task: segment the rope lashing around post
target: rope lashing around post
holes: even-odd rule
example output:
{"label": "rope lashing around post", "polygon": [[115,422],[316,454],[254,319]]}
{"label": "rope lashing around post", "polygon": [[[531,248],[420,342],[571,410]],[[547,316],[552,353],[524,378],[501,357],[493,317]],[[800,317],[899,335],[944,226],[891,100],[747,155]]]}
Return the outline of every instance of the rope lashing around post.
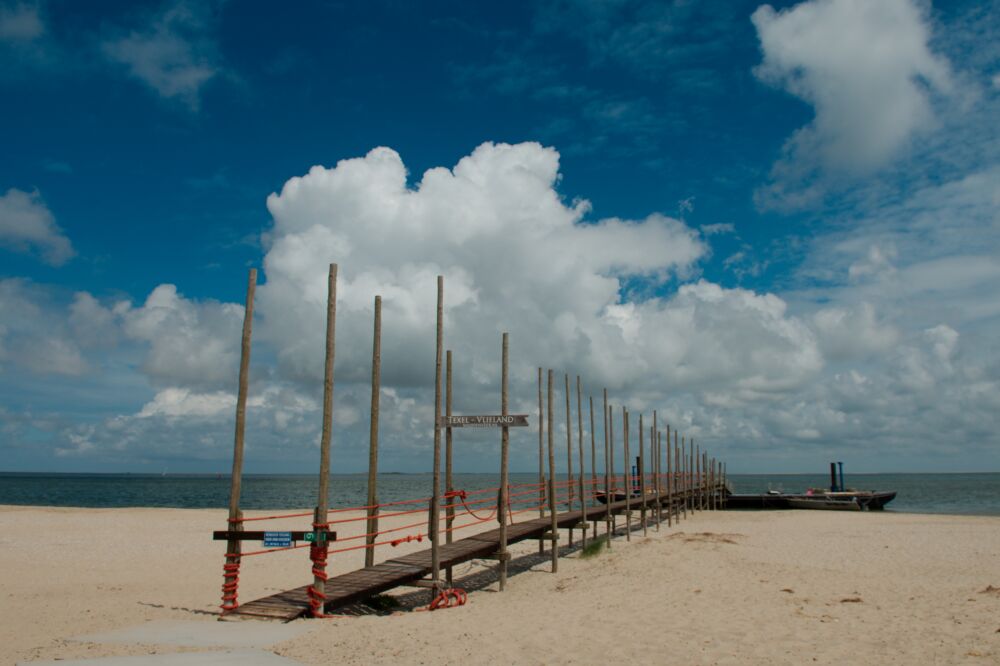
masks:
{"label": "rope lashing around post", "polygon": [[439,609],[465,605],[467,601],[467,594],[465,590],[460,588],[448,588],[441,591],[435,599],[430,604],[426,609],[430,611]]}
{"label": "rope lashing around post", "polygon": [[[325,582],[329,577],[325,570],[328,556],[328,543],[325,538],[314,542],[310,546],[310,559],[313,563],[312,574],[317,578]],[[306,589],[312,616],[316,618],[328,617],[323,613],[326,596],[311,584]],[[317,536],[324,536],[329,524],[312,523],[314,528],[317,532]]]}
{"label": "rope lashing around post", "polygon": [[239,580],[239,568],[240,566],[239,555],[227,553],[227,558],[236,558],[236,561],[231,563],[224,563],[224,582],[222,588],[223,595],[222,598],[223,603],[220,607],[223,613],[230,612],[236,610],[239,606],[237,599],[237,591]]}

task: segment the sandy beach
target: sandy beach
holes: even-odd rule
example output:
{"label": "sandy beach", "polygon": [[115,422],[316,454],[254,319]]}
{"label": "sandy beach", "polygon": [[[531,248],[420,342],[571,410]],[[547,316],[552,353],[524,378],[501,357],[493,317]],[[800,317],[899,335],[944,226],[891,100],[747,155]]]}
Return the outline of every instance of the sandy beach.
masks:
{"label": "sandy beach", "polygon": [[[497,592],[485,560],[459,566],[454,575],[470,592],[467,606],[433,612],[406,610],[423,602],[426,592],[402,589],[404,610],[392,614],[293,621],[295,636],[266,645],[262,651],[299,663],[551,664],[556,663],[799,664],[804,663],[956,664],[1000,664],[1000,518],[903,514],[779,511],[771,512],[702,512],[673,527],[616,538],[610,551],[585,560],[577,550],[562,559],[554,576],[533,541],[513,547],[516,570],[503,594]],[[224,546],[209,535],[225,525],[222,510],[138,509],[73,509],[0,506],[0,663],[9,664],[48,660],[211,651],[219,648],[137,641],[104,642],[86,637],[152,623],[197,622],[215,630]],[[305,584],[309,572],[305,550],[246,559],[241,574],[241,601]],[[364,556],[358,551],[331,558],[333,574],[355,568]],[[377,560],[427,546],[405,543]]]}

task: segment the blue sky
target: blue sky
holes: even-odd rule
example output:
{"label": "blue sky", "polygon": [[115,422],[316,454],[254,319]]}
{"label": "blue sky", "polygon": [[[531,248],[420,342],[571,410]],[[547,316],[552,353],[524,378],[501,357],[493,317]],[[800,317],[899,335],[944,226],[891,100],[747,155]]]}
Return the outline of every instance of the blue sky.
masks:
{"label": "blue sky", "polygon": [[[260,338],[255,349],[254,468],[309,471],[315,453],[325,265],[337,261],[344,279],[338,383],[341,470],[360,470],[365,456],[371,297],[382,292],[387,305],[386,399],[396,415],[383,425],[388,469],[428,467],[434,274],[445,273],[467,411],[489,407],[495,393],[498,331],[513,332],[517,395],[530,410],[536,364],[583,376],[589,392],[607,385],[616,403],[662,414],[745,471],[810,471],[835,458],[855,461],[855,470],[997,470],[1000,359],[996,350],[1000,168],[996,125],[1000,64],[997,3],[824,0],[797,3],[589,2],[465,3],[302,3],[289,12],[262,3],[4,2],[0,3],[0,448],[7,469],[224,471],[230,443],[240,308],[247,267],[262,267]],[[491,443],[474,439],[462,464],[486,471]],[[515,450],[516,465],[530,470],[531,436]]]}

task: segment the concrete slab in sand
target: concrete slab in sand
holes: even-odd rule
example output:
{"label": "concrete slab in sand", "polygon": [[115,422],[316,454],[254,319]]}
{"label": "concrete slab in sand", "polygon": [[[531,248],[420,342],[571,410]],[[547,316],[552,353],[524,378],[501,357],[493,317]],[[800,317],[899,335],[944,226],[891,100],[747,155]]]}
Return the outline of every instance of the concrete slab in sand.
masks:
{"label": "concrete slab in sand", "polygon": [[191,647],[262,648],[294,638],[316,627],[304,622],[281,624],[269,622],[244,621],[234,622],[200,621],[161,620],[103,633],[74,637],[75,641],[99,643],[164,645]]}
{"label": "concrete slab in sand", "polygon": [[17,666],[192,666],[299,666],[298,662],[268,652],[241,649],[212,652],[110,657],[92,659],[19,662]]}

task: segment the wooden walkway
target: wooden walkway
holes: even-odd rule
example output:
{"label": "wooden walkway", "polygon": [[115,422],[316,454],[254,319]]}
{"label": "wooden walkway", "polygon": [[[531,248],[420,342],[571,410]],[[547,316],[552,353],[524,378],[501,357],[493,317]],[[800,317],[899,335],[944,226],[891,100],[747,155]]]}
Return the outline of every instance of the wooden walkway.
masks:
{"label": "wooden walkway", "polygon": [[[421,579],[431,572],[431,549],[421,551],[389,560],[372,566],[330,578],[326,583],[326,609],[333,609],[366,599],[383,592]],[[310,609],[306,586],[293,589],[243,604],[226,616],[251,616],[290,621],[308,613]],[[439,546],[439,557],[441,570],[471,560],[495,555],[499,547],[500,529],[496,528]],[[507,543],[511,544],[530,539],[543,537],[551,528],[551,516],[507,525]],[[602,521],[609,510],[604,504],[557,514],[556,521],[559,528],[575,527],[582,521]],[[652,509],[659,503],[664,506],[679,502],[685,497],[698,495],[698,488],[661,496],[648,493],[644,503],[639,497],[630,498],[629,503],[632,512],[640,510],[643,504]],[[622,500],[611,504],[611,513],[618,514],[626,512],[626,502]]]}

